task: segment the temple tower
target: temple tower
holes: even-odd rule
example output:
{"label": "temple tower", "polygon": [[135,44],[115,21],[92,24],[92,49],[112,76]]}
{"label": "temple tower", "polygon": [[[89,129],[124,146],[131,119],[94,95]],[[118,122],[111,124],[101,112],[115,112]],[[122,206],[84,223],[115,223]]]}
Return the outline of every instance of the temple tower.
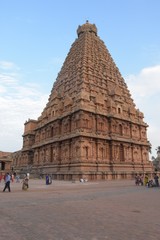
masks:
{"label": "temple tower", "polygon": [[104,43],[97,34],[97,29],[95,25],[88,22],[78,27],[77,32],[78,37],[72,45],[52,89],[47,103],[40,117],[36,120],[28,120],[25,124],[23,147],[21,151],[15,159],[14,164],[18,168],[30,168],[33,174],[44,174],[48,173],[54,175],[54,179],[61,179],[68,180],[86,177],[91,180],[118,178],[132,178],[136,172],[143,173],[152,171],[151,163],[149,161],[149,153],[150,145],[147,139],[147,124],[143,121],[144,115],[136,107],[125,82]]}

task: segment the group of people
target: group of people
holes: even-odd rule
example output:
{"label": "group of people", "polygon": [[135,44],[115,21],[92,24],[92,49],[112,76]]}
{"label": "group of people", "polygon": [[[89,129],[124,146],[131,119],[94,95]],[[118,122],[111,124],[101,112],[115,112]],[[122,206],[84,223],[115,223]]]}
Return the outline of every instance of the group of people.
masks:
{"label": "group of people", "polygon": [[[159,187],[159,177],[156,172],[154,175],[152,180],[152,178],[150,179],[148,174],[147,173],[143,176],[142,174],[136,174],[135,177],[135,183],[138,187],[138,185],[144,186],[142,185],[149,187]],[[9,192],[11,192],[10,183],[13,179],[12,174],[7,173],[3,176],[5,177],[0,176],[0,183],[3,177],[5,184],[3,191],[4,193],[7,188]],[[29,187],[29,173],[27,173],[22,181],[22,190],[27,190]],[[46,185],[48,185],[52,183],[52,176],[50,175],[46,175]],[[89,181],[88,180],[88,179],[82,178],[80,180],[81,183]]]}
{"label": "group of people", "polygon": [[48,185],[52,184],[52,176],[47,174],[46,177],[46,185]]}
{"label": "group of people", "polygon": [[[3,178],[5,183],[5,185],[3,191],[4,193],[7,188],[10,193],[11,191],[10,184],[12,177],[12,175],[8,173],[7,172]],[[22,182],[22,190],[27,190],[29,187],[29,173],[27,173],[23,179]],[[47,174],[46,177],[46,185],[52,184],[52,176]],[[18,178],[20,177],[16,178],[16,182],[20,182],[20,178]],[[1,179],[0,182],[2,179],[1,177]]]}
{"label": "group of people", "polygon": [[135,179],[135,184],[138,185],[143,185],[149,187],[159,187],[159,177],[156,172],[153,177],[154,178],[149,178],[149,175],[147,173],[143,176],[142,174],[137,175],[139,174],[136,174]]}
{"label": "group of people", "polygon": [[[3,191],[4,192],[5,192],[7,188],[9,193],[10,191],[11,193],[11,189],[10,185],[11,181],[14,182],[13,174],[10,174],[8,171],[2,178],[2,174],[0,178],[0,183],[3,178],[4,180],[5,185]],[[22,190],[27,190],[29,187],[29,173],[27,173],[22,181]],[[15,182],[19,182],[19,178],[18,177],[18,181]]]}
{"label": "group of people", "polygon": [[83,183],[88,182],[88,179],[86,178],[81,178],[79,181]]}
{"label": "group of people", "polygon": [[10,181],[14,182],[14,181],[16,174],[14,173],[10,174],[8,173],[4,175],[1,173],[0,176],[0,183],[3,179],[5,182],[6,175],[9,174],[10,176]]}
{"label": "group of people", "polygon": [[[6,173],[3,178],[4,179],[5,185],[3,191],[4,193],[7,188],[9,192],[11,192],[10,183],[12,180],[12,175],[8,173]],[[29,187],[29,174],[28,172],[22,180],[22,190],[27,190]],[[52,176],[47,174],[46,177],[46,185],[52,184]],[[20,182],[20,180],[19,175],[17,179],[16,177],[16,182]],[[2,178],[0,178],[0,180],[1,182]]]}

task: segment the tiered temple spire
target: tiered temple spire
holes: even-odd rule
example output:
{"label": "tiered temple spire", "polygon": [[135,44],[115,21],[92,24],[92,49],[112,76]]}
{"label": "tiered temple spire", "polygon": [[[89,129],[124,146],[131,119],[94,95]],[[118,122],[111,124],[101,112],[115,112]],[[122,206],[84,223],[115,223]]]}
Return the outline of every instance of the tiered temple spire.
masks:
{"label": "tiered temple spire", "polygon": [[134,176],[135,172],[151,172],[152,169],[149,160],[149,151],[150,145],[146,136],[147,125],[143,120],[143,114],[136,107],[125,82],[121,74],[104,43],[97,34],[97,29],[95,25],[88,22],[78,27],[77,32],[78,37],[72,45],[70,50],[59,73],[51,91],[48,102],[41,115],[37,120],[31,120],[25,123],[24,140],[23,148],[18,155],[15,154],[15,164],[18,169],[25,169],[31,165],[32,174],[48,173],[53,174],[55,179],[77,179],[81,177],[86,177],[94,180],[98,179],[119,178],[130,178]]}

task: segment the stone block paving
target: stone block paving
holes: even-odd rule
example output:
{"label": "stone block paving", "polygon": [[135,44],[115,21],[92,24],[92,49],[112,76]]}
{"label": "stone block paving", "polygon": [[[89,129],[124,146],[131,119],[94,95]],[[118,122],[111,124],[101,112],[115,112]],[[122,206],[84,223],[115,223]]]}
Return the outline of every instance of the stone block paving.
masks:
{"label": "stone block paving", "polygon": [[4,184],[0,182],[0,240],[8,239],[17,240],[160,240],[160,188],[148,188],[144,186],[135,186],[133,181],[113,181],[91,182],[84,183],[76,182],[53,181],[52,185],[45,186],[45,180],[29,180],[29,189],[26,191],[22,191],[22,183],[11,183],[11,192],[2,192]]}

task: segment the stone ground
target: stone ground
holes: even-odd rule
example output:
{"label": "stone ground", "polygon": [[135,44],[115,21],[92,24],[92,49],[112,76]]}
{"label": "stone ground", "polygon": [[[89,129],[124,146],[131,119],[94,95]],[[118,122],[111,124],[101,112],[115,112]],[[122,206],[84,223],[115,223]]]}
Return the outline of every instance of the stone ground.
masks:
{"label": "stone ground", "polygon": [[0,240],[8,239],[17,240],[107,240],[160,240],[160,188],[149,188],[142,186],[135,186],[133,181],[130,180],[94,182],[83,183],[77,182],[76,183],[60,181],[53,181],[53,185],[45,186],[45,180],[30,180],[30,186],[27,192],[21,190],[22,183],[11,183],[11,192],[2,193],[4,183],[0,182]]}

